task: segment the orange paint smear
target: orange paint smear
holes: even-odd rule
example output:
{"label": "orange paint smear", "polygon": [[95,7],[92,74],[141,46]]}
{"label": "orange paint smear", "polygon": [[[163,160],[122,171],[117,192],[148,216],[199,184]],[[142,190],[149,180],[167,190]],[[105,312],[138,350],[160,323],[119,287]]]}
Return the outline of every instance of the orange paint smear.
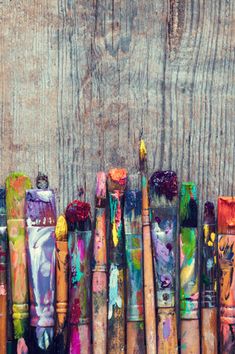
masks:
{"label": "orange paint smear", "polygon": [[235,234],[235,197],[223,197],[223,196],[218,198],[218,233],[221,234]]}

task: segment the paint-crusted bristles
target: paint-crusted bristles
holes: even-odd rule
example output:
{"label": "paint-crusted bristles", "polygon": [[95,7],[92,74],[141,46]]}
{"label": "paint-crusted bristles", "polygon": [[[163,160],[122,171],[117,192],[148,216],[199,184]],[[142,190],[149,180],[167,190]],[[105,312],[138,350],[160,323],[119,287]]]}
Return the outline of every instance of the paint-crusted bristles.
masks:
{"label": "paint-crusted bristles", "polygon": [[49,183],[48,176],[40,172],[38,172],[38,175],[36,179],[36,185],[38,189],[48,189],[49,185]]}
{"label": "paint-crusted bristles", "polygon": [[177,203],[178,193],[178,187],[177,176],[175,172],[170,170],[166,170],[168,171],[157,171],[153,173],[149,181],[150,193],[149,191],[150,199],[150,203],[151,207],[156,207],[166,205],[173,205]]}
{"label": "paint-crusted bristles", "polygon": [[68,237],[68,228],[66,220],[64,215],[60,215],[57,220],[57,222],[55,230],[56,240],[59,241],[67,241]]}
{"label": "paint-crusted bristles", "polygon": [[207,201],[204,206],[204,224],[210,224],[208,225],[215,224],[215,208],[213,203],[209,201]]}
{"label": "paint-crusted bristles", "polygon": [[108,188],[109,192],[119,191],[122,193],[123,193],[126,187],[127,179],[127,173],[126,169],[119,169],[115,168],[110,170],[109,169],[108,178]]}
{"label": "paint-crusted bristles", "polygon": [[69,231],[70,230],[71,231],[77,227],[79,223],[83,223],[87,221],[89,222],[91,215],[91,207],[89,203],[78,201],[80,200],[75,200],[69,204],[66,209],[65,215]]}

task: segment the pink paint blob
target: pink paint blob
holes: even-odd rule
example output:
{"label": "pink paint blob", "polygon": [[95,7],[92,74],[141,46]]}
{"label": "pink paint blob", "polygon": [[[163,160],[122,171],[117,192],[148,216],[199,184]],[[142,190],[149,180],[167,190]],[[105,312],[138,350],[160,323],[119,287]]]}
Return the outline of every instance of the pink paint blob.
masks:
{"label": "pink paint blob", "polygon": [[79,333],[78,328],[74,326],[71,327],[70,345],[70,354],[81,354],[81,345]]}
{"label": "pink paint blob", "polygon": [[17,343],[17,354],[28,354],[28,348],[25,342],[24,338],[20,338]]}
{"label": "pink paint blob", "polygon": [[78,248],[80,256],[80,261],[84,261],[85,255],[85,243],[83,239],[78,239]]}

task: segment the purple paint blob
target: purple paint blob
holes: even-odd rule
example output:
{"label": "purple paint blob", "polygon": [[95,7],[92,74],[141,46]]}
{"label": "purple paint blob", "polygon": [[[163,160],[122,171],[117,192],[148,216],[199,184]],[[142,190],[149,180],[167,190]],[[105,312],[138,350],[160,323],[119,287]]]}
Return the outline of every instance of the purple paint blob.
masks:
{"label": "purple paint blob", "polygon": [[168,200],[172,200],[174,197],[178,195],[178,187],[177,176],[175,172],[173,171],[168,170],[166,171],[156,171],[151,177],[149,181],[150,187],[150,196],[156,194],[159,196],[164,195]]}
{"label": "purple paint blob", "polygon": [[164,321],[163,324],[163,336],[166,341],[169,338],[171,329],[171,323],[170,319],[168,319]]}

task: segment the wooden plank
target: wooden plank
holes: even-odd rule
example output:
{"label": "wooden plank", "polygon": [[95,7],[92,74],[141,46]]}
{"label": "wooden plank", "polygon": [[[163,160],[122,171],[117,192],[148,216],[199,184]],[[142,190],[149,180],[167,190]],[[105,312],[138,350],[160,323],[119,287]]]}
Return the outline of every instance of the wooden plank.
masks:
{"label": "wooden plank", "polygon": [[37,174],[38,168],[48,173],[51,186],[57,190],[58,211],[62,211],[69,201],[76,197],[81,185],[87,189],[86,199],[94,200],[95,174],[101,168],[106,170],[115,165],[126,167],[132,172],[136,169],[139,160],[137,151],[139,131],[143,126],[149,155],[149,173],[159,168],[175,170],[180,179],[194,180],[198,184],[199,202],[209,199],[215,202],[217,194],[234,194],[235,171],[234,166],[234,135],[235,131],[234,114],[234,23],[233,18],[235,5],[233,1],[193,0],[148,0],[104,0],[70,0],[66,2],[59,0],[11,1],[3,0],[0,5],[2,14],[0,25],[1,64],[0,107],[0,182],[4,182],[6,175],[13,170],[24,170],[33,180]]}

